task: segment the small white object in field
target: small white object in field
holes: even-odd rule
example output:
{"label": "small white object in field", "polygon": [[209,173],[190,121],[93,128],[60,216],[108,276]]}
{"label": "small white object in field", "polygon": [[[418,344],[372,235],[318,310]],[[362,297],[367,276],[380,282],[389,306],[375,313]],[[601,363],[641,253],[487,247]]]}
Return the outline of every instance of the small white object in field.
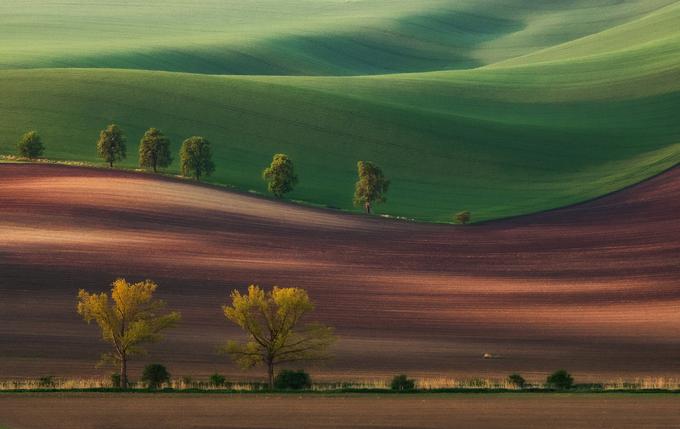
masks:
{"label": "small white object in field", "polygon": [[492,359],[496,357],[490,353],[484,353],[483,355],[483,359]]}

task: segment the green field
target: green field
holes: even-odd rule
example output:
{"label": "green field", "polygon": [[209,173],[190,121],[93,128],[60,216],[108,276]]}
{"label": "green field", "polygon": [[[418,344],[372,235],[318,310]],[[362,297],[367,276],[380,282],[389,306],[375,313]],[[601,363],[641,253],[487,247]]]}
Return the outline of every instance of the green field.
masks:
{"label": "green field", "polygon": [[363,158],[379,163],[393,182],[386,204],[377,208],[379,212],[431,221],[449,221],[454,212],[469,209],[477,221],[538,211],[581,201],[636,183],[680,162],[680,0],[470,1],[301,0],[203,1],[198,4],[179,0],[106,2],[99,0],[60,3],[5,0],[0,9],[0,153],[12,153],[18,136],[28,129],[38,129],[47,144],[46,157],[96,162],[95,144],[99,130],[112,121],[121,125],[129,137],[127,166],[136,166],[136,145],[146,127],[159,127],[172,138],[174,152],[186,136],[203,135],[213,142],[217,168],[210,181],[264,192],[260,173],[275,152],[287,152],[296,163],[301,182],[290,198],[350,209],[356,161]]}

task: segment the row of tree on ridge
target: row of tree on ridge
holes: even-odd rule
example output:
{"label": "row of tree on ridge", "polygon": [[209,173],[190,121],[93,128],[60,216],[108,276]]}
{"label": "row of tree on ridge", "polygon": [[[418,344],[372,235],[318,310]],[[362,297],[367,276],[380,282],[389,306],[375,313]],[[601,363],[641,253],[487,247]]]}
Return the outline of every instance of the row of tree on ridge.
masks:
{"label": "row of tree on ridge", "polygon": [[[381,168],[375,163],[368,161],[357,161],[357,180],[355,185],[353,202],[355,206],[363,208],[366,213],[371,213],[373,204],[386,202],[386,195],[390,186],[390,180],[386,178]],[[210,176],[215,170],[210,141],[201,136],[192,136],[183,141],[179,153],[181,175],[199,180],[205,176]],[[143,168],[152,169],[154,173],[160,168],[168,168],[173,162],[170,146],[170,139],[156,128],[150,128],[145,132],[140,141],[138,150],[139,166]],[[271,164],[263,170],[262,177],[267,183],[268,191],[279,199],[293,190],[299,181],[293,162],[288,155],[280,153],[274,155]],[[98,156],[111,167],[126,158],[127,154],[126,138],[121,128],[114,123],[101,130],[96,146]],[[30,131],[23,135],[18,144],[19,155],[26,158],[33,159],[41,157],[44,150],[42,139],[36,131]],[[467,210],[456,214],[453,219],[458,223],[465,224],[470,223],[471,217]]]}

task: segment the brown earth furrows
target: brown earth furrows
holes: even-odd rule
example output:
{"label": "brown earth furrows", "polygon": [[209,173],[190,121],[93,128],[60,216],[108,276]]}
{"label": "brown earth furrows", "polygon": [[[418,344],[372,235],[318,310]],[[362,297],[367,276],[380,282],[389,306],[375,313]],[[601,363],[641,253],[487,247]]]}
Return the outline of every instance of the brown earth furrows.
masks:
{"label": "brown earth furrows", "polygon": [[447,429],[540,428],[677,428],[680,423],[680,410],[674,395],[626,395],[616,394],[578,395],[556,394],[472,395],[468,394],[448,395],[423,394],[415,395],[273,395],[257,394],[236,395],[144,394],[43,394],[38,395],[0,394],[0,425],[7,424],[9,428],[95,429],[110,428],[143,429],[154,427],[169,429],[242,428],[346,428],[350,429],[413,428]]}
{"label": "brown earth furrows", "polygon": [[[106,346],[98,342],[96,330],[79,320],[73,308],[77,289],[104,290],[115,277],[151,278],[160,283],[160,295],[183,314],[183,324],[153,349],[152,359],[164,361],[177,373],[204,374],[216,370],[234,375],[238,371],[213,350],[235,332],[225,321],[219,309],[231,290],[253,284],[307,287],[317,304],[316,317],[336,327],[339,337],[336,360],[317,371],[321,376],[354,378],[403,371],[424,375],[503,375],[512,370],[537,375],[564,365],[585,378],[655,374],[680,376],[680,168],[628,189],[588,203],[539,214],[466,227],[409,223],[302,207],[175,180],[117,171],[56,166],[0,164],[0,377],[49,374],[93,374],[92,365]],[[484,352],[502,355],[503,359],[481,360]]]}

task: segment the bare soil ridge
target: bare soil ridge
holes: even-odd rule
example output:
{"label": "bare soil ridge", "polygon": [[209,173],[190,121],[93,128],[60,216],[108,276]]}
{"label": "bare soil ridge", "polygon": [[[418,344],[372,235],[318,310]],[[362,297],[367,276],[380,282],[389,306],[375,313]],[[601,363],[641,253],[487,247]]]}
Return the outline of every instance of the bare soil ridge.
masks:
{"label": "bare soil ridge", "polygon": [[[582,205],[524,217],[466,227],[406,223],[319,210],[125,172],[49,166],[0,165],[0,275],[0,356],[0,376],[96,374],[93,364],[105,346],[98,342],[97,331],[81,323],[73,308],[77,289],[102,290],[117,276],[158,280],[162,297],[183,313],[184,324],[153,350],[151,360],[165,362],[174,374],[206,374],[216,371],[236,375],[239,371],[215,353],[215,347],[235,333],[223,319],[219,307],[231,289],[253,284],[306,287],[318,305],[317,316],[335,327],[340,337],[336,360],[315,372],[325,378],[381,376],[403,371],[416,375],[503,375],[516,370],[533,377],[564,366],[582,380],[613,376],[680,375],[680,353],[678,349],[680,249],[680,169],[674,169],[637,186]],[[480,359],[488,351],[501,359]]]}

